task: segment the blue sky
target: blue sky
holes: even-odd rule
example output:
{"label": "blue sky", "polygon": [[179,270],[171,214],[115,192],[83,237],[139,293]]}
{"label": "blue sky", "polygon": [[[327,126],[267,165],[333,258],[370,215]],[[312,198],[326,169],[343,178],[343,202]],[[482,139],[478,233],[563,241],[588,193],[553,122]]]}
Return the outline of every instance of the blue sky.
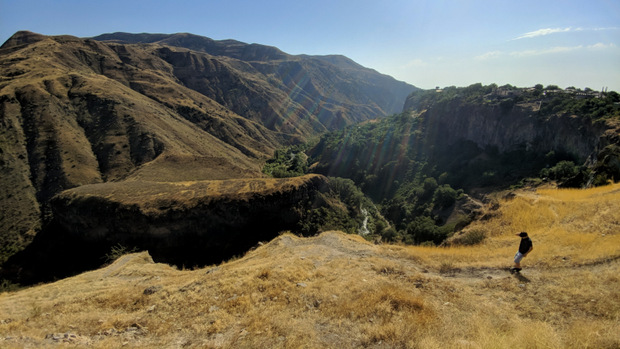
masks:
{"label": "blue sky", "polygon": [[532,86],[537,83],[598,89],[605,87],[620,92],[620,0],[511,1],[497,0],[370,1],[360,0],[304,0],[270,1],[216,0],[194,1],[133,0],[117,1],[64,0],[46,1],[24,0],[0,0],[0,41],[4,42],[17,30],[28,30],[48,35],[67,34],[84,37],[117,31],[163,33],[188,32],[216,39],[230,39],[275,46],[290,54],[343,54],[361,64],[422,88],[432,88],[436,86],[466,86],[475,82]]}

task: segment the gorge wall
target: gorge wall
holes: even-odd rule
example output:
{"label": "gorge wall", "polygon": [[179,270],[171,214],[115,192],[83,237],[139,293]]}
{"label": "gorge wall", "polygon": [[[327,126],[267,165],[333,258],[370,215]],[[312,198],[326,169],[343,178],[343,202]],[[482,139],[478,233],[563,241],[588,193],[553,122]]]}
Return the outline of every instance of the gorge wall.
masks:
{"label": "gorge wall", "polygon": [[581,164],[596,157],[597,153],[606,146],[615,142],[612,138],[619,133],[620,128],[612,122],[601,121],[597,122],[573,115],[564,115],[540,116],[536,104],[529,103],[517,104],[509,108],[503,108],[497,105],[491,105],[467,103],[457,99],[447,103],[437,105],[421,110],[408,99],[403,110],[413,112],[422,120],[429,144],[437,144],[437,148],[454,144],[460,141],[469,141],[474,143],[481,149],[488,149],[492,148],[501,153],[520,149],[528,151],[546,153],[550,151],[563,152],[571,155]]}

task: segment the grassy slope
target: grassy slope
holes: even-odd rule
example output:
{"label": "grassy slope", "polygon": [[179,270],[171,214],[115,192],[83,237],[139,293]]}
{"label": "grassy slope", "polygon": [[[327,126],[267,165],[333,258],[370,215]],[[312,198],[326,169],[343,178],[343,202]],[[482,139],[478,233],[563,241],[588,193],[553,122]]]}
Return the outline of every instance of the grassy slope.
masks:
{"label": "grassy slope", "polygon": [[[369,244],[360,237],[333,232],[305,239],[286,234],[238,259],[213,268],[180,271],[163,264],[154,264],[146,253],[127,255],[105,268],[53,283],[0,295],[0,347],[42,346],[64,341],[98,347],[117,347],[127,344],[134,347],[312,347],[503,348],[518,347],[541,348],[617,348],[620,344],[620,334],[617,330],[620,319],[620,260],[620,184],[588,190],[558,190],[520,191],[512,200],[500,199],[498,214],[486,221],[474,223],[471,228],[485,231],[488,236],[480,246],[437,248]],[[525,269],[519,277],[506,272],[519,241],[513,234],[523,230],[530,232],[536,248],[523,262]]]}

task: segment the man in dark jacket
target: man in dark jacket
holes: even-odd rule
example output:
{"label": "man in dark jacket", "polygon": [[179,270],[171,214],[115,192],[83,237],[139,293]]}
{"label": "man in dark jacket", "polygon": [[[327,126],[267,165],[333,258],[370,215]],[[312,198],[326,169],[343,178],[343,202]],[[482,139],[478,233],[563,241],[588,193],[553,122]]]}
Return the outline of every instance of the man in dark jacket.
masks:
{"label": "man in dark jacket", "polygon": [[518,272],[522,270],[520,263],[522,259],[528,255],[533,249],[533,245],[532,241],[528,236],[527,232],[522,232],[515,235],[522,237],[519,247],[519,249],[514,258],[514,262],[515,266],[510,270],[513,272]]}

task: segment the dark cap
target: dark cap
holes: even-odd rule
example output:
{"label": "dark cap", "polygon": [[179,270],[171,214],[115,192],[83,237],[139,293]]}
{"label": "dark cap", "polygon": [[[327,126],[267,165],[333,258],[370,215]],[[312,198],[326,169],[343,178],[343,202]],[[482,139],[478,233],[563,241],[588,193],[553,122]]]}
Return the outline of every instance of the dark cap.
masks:
{"label": "dark cap", "polygon": [[522,233],[517,234],[518,236],[522,237],[526,237],[529,235],[525,232],[520,232]]}

